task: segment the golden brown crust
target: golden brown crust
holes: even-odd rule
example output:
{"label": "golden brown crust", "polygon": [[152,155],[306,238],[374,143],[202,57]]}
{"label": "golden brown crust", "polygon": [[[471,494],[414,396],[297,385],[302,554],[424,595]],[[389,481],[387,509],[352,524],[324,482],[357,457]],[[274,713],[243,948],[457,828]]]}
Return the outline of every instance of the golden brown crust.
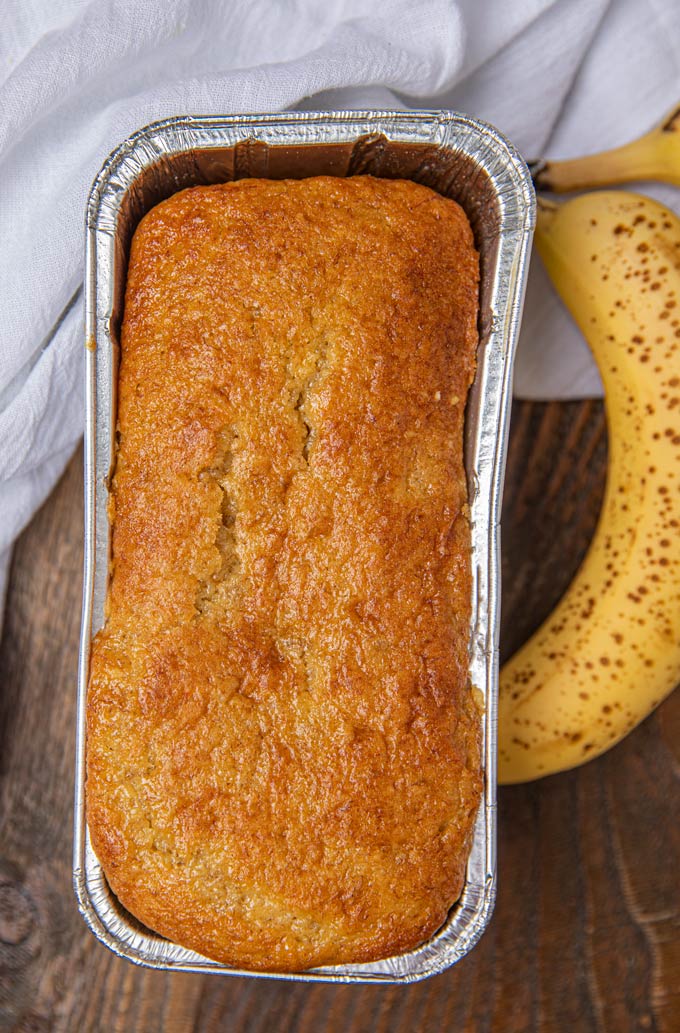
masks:
{"label": "golden brown crust", "polygon": [[113,567],[107,625],[94,642],[88,702],[88,818],[93,844],[113,889],[124,905],[148,926],[185,946],[236,966],[284,970],[384,957],[413,948],[439,928],[460,891],[481,784],[478,716],[467,681],[470,598],[469,542],[462,450],[464,405],[475,362],[478,271],[470,228],[461,208],[418,184],[359,177],[280,182],[251,180],[186,190],[151,210],[135,232],[129,265],[119,382],[119,447],[113,487]]}

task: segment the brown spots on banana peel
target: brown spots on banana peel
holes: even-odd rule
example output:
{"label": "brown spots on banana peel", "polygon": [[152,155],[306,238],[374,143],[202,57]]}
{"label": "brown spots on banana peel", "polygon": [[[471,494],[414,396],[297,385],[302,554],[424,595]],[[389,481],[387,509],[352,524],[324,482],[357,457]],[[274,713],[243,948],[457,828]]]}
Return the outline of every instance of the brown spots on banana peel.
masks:
{"label": "brown spots on banana peel", "polygon": [[604,380],[610,438],[610,463],[607,487],[598,529],[580,571],[554,613],[501,672],[499,767],[500,782],[524,781],[580,764],[606,750],[629,732],[680,681],[680,537],[671,530],[680,526],[680,494],[673,465],[680,457],[680,381],[677,352],[680,322],[673,318],[680,281],[680,220],[656,202],[619,191],[581,196],[563,206],[552,206],[547,219],[539,210],[537,244],[557,288],[588,339]]}

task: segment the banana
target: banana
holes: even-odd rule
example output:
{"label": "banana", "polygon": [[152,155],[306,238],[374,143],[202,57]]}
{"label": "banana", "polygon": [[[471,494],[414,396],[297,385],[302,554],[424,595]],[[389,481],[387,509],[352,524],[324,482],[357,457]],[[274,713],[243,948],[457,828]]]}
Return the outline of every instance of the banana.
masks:
{"label": "banana", "polygon": [[646,197],[620,191],[586,193],[559,206],[540,200],[535,243],[555,286],[587,339],[604,383],[609,442],[608,474],[602,511],[588,554],[565,595],[547,620],[501,671],[499,709],[499,782],[508,783],[527,781],[581,764],[610,748],[652,711],[680,680],[680,220],[669,209]]}
{"label": "banana", "polygon": [[680,106],[676,108],[648,133],[624,146],[596,154],[570,160],[536,163],[534,167],[534,181],[537,188],[558,193],[642,180],[659,180],[680,186]]}

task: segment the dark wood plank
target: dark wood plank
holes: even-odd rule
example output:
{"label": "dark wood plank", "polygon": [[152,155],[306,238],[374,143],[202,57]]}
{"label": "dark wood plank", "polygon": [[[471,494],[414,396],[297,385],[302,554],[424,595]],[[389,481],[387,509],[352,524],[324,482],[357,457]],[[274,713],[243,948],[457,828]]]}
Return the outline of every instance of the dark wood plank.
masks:
{"label": "dark wood plank", "polygon": [[607,451],[605,418],[602,404],[594,400],[580,403],[515,403],[513,408],[502,521],[502,589],[501,660],[506,659],[520,646],[552,609],[569,584],[585,553],[595,528],[603,496]]}
{"label": "dark wood plank", "polygon": [[[89,934],[77,913],[70,883],[76,662],[81,588],[82,459],[77,455],[50,500],[23,535],[15,551],[6,623],[0,654],[0,1031],[208,1032],[226,1030],[240,1033],[341,1031],[345,1033],[464,1031],[468,1033],[565,1033],[597,1031],[673,1033],[680,1028],[680,913],[677,872],[680,860],[680,819],[677,784],[680,767],[680,693],[673,696],[619,747],[577,771],[500,791],[499,894],[493,922],[477,948],[450,972],[409,988],[320,986],[164,973],[137,968],[113,956]],[[606,434],[602,405],[590,402],[566,404],[514,404],[503,522],[503,654],[508,655],[538,625],[568,584],[592,536],[601,500],[606,460]]]}

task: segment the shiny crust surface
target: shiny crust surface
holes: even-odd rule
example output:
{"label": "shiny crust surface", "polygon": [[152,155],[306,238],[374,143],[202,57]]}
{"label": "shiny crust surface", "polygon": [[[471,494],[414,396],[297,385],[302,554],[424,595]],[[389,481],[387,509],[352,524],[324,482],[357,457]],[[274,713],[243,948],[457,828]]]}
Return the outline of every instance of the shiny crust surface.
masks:
{"label": "shiny crust surface", "polygon": [[128,272],[119,375],[117,458],[111,493],[112,566],[106,627],[94,639],[88,700],[87,811],[93,846],[120,901],[147,926],[184,946],[238,967],[293,971],[324,964],[375,960],[412,949],[435,933],[460,893],[481,788],[479,715],[467,680],[471,582],[463,446],[464,408],[477,346],[478,262],[468,221],[458,205],[411,181],[323,177],[297,181],[248,180],[181,191],[149,212],[134,235]]}

